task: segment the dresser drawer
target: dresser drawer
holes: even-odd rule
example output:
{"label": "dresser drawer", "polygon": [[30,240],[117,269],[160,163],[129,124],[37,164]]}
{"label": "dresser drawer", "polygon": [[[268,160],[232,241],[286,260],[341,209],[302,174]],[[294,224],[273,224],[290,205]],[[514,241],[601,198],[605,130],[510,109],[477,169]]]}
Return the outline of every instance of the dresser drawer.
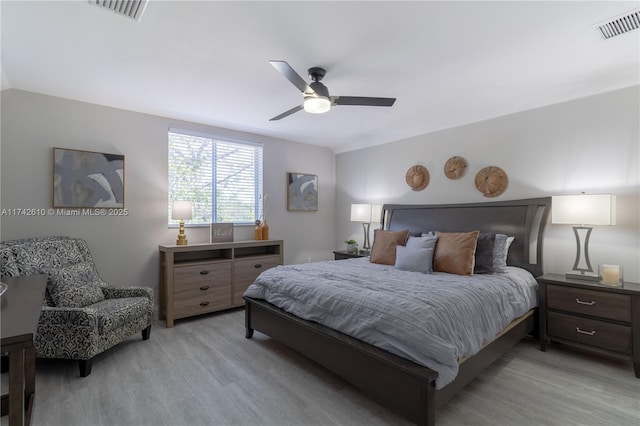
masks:
{"label": "dresser drawer", "polygon": [[565,286],[547,285],[547,308],[586,315],[599,318],[615,320],[625,322],[631,322],[631,298],[629,295],[600,291],[596,291]]}
{"label": "dresser drawer", "polygon": [[174,311],[176,318],[211,312],[229,307],[231,303],[231,262],[218,262],[195,265],[174,267]]}
{"label": "dresser drawer", "polygon": [[174,269],[174,292],[180,289],[191,288],[197,288],[202,285],[216,286],[229,285],[231,281],[231,262],[212,262],[210,263],[204,263],[196,265],[182,266],[176,266]]}
{"label": "dresser drawer", "polygon": [[627,354],[631,354],[632,348],[632,331],[630,326],[617,324],[553,312],[548,312],[548,334],[551,338],[555,337],[565,339],[584,344]]}
{"label": "dresser drawer", "polygon": [[280,255],[270,256],[252,257],[251,259],[237,260],[234,263],[234,283],[232,304],[236,305],[244,304],[242,297],[244,293],[251,283],[264,271],[280,264]]}

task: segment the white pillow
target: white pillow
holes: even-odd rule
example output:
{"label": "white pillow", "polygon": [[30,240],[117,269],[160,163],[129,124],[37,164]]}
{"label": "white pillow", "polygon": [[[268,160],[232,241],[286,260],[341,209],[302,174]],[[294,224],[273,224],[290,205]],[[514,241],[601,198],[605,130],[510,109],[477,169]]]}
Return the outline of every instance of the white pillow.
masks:
{"label": "white pillow", "polygon": [[506,262],[509,248],[511,244],[514,240],[514,237],[503,234],[496,234],[494,245],[493,256],[493,273],[505,273],[507,264]]}

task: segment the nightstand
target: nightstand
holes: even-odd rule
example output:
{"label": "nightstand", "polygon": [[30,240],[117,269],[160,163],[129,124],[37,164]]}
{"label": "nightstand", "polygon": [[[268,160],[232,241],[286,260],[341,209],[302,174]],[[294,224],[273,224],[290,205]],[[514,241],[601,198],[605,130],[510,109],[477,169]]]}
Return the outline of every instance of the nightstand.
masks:
{"label": "nightstand", "polygon": [[368,254],[360,254],[352,253],[345,251],[333,251],[335,258],[335,260],[340,260],[354,258],[359,258],[368,256]]}
{"label": "nightstand", "polygon": [[540,286],[540,334],[541,350],[545,352],[549,341],[555,341],[585,348],[594,348],[630,357],[633,363],[635,376],[640,378],[640,283],[625,282],[621,287],[609,286],[593,282],[568,279],[564,275],[548,274],[537,279]]}

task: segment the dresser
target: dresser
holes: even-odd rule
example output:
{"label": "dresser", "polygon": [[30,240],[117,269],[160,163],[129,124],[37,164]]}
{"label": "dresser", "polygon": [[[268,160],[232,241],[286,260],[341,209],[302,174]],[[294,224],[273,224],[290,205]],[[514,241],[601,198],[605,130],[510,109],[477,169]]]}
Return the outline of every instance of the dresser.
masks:
{"label": "dresser", "polygon": [[244,305],[243,295],[247,288],[261,272],[283,263],[283,240],[246,241],[223,243],[183,245],[159,245],[160,307],[160,319],[164,319],[168,328],[173,327],[175,320]]}
{"label": "dresser", "polygon": [[569,279],[562,275],[548,274],[538,278],[540,286],[540,320],[541,350],[545,351],[550,340],[585,348],[596,348],[604,351],[628,356],[633,362],[635,376],[640,378],[640,284],[628,282],[619,287],[605,285],[594,282]]}

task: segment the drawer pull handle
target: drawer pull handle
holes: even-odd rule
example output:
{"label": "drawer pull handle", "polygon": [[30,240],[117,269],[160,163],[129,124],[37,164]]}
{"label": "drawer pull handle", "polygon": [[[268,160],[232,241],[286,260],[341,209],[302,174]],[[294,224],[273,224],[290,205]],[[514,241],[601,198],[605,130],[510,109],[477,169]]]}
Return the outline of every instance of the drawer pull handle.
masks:
{"label": "drawer pull handle", "polygon": [[576,331],[579,333],[584,334],[591,336],[595,335],[596,333],[596,331],[586,331],[582,330],[578,327],[576,327]]}
{"label": "drawer pull handle", "polygon": [[209,289],[211,287],[207,286],[202,286],[201,285],[200,290],[204,291]]}
{"label": "drawer pull handle", "polygon": [[255,264],[254,267],[257,268],[261,268],[262,266],[262,264]]}
{"label": "drawer pull handle", "polygon": [[583,305],[594,306],[596,302],[595,301],[587,302],[581,300],[577,298],[576,299],[576,303]]}
{"label": "drawer pull handle", "polygon": [[205,302],[201,302],[200,305],[201,306],[205,307],[209,305],[210,302],[208,301],[203,301]]}
{"label": "drawer pull handle", "polygon": [[210,271],[208,270],[204,270],[200,271],[201,276],[202,275],[206,275],[209,274]]}

